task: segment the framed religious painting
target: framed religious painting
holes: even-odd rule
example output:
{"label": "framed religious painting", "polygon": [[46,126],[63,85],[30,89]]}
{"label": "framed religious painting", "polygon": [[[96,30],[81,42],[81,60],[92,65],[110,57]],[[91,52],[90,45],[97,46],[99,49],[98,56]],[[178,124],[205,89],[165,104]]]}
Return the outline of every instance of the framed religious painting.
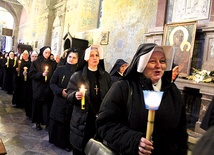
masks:
{"label": "framed religious painting", "polygon": [[209,15],[211,8],[212,10],[212,5],[211,0],[173,0],[175,1],[171,2],[173,6],[172,21],[173,22],[181,22],[185,21],[189,19],[194,20],[207,20],[209,19]]}
{"label": "framed religious painting", "polygon": [[103,45],[107,45],[108,44],[109,36],[109,31],[104,31],[102,32],[101,33],[101,37],[100,44]]}
{"label": "framed religious painting", "polygon": [[173,60],[174,65],[178,65],[180,73],[179,72],[179,77],[185,77],[189,75],[190,73],[191,61],[193,53],[195,37],[196,33],[196,29],[197,23],[196,21],[193,21],[189,22],[176,23],[166,24],[164,27],[163,45],[170,45],[174,47],[175,52],[174,61]]}

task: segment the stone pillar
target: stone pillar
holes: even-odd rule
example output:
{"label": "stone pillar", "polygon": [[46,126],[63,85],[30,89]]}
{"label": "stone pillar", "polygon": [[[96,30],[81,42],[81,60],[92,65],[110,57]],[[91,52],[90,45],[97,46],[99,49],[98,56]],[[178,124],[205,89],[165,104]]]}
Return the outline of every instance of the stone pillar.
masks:
{"label": "stone pillar", "polygon": [[54,18],[53,12],[54,11],[50,10],[48,12],[47,10],[46,21],[47,19],[46,26],[46,32],[45,36],[44,45],[52,46],[51,45],[52,31],[53,24]]}
{"label": "stone pillar", "polygon": [[210,17],[210,22],[214,22],[214,0],[211,0],[212,7],[211,5],[210,10],[211,8]]}
{"label": "stone pillar", "polygon": [[157,12],[156,19],[155,27],[153,27],[151,31],[150,29],[148,33],[145,33],[146,38],[146,42],[153,43],[155,43],[159,45],[162,45],[163,32],[166,18],[167,6],[167,0],[158,0]]}
{"label": "stone pillar", "polygon": [[157,14],[156,17],[156,25],[154,26],[159,27],[163,27],[165,23],[166,14],[167,8],[167,0],[158,0]]}

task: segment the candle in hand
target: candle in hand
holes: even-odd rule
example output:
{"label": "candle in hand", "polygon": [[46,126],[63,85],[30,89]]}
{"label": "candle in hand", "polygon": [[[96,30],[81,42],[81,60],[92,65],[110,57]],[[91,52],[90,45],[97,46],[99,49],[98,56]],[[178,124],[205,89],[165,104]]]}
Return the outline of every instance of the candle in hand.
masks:
{"label": "candle in hand", "polygon": [[17,57],[15,57],[14,60],[14,66],[13,64],[14,68],[16,65]]}
{"label": "candle in hand", "polygon": [[21,60],[19,60],[18,63],[18,75],[16,76],[20,76],[20,70],[21,64]]}
{"label": "candle in hand", "polygon": [[146,134],[146,139],[151,140],[152,132],[153,134],[154,122],[155,114],[155,110],[149,110],[148,113],[147,127]]}
{"label": "candle in hand", "polygon": [[25,73],[26,73],[24,76],[24,81],[27,81],[27,69],[29,68],[25,67],[23,68]]}
{"label": "candle in hand", "polygon": [[[45,72],[48,72],[48,66],[45,67]],[[47,80],[47,74],[45,77],[45,83]]]}
{"label": "candle in hand", "polygon": [[83,85],[79,88],[80,92],[82,92],[81,105],[81,109],[83,109],[84,111],[85,107],[85,94],[86,90],[84,86],[85,85]]}
{"label": "candle in hand", "polygon": [[147,109],[149,110],[148,113],[147,129],[146,132],[146,139],[151,140],[151,137],[153,132],[154,124],[155,114],[155,110],[158,110],[159,107],[162,99],[163,92],[157,91],[143,91],[145,104],[146,108]]}
{"label": "candle in hand", "polygon": [[7,58],[7,69],[9,66],[9,55]]}

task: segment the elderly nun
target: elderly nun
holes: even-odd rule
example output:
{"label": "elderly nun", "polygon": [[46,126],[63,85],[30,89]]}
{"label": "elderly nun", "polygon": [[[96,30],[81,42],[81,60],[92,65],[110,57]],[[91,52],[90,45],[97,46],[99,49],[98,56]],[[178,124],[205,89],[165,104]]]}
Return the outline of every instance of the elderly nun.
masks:
{"label": "elderly nun", "polygon": [[[116,152],[125,155],[142,155],[146,154],[159,155],[187,155],[187,137],[186,116],[185,105],[182,99],[181,93],[174,83],[175,82],[171,82],[171,76],[165,77],[164,73],[169,70],[171,70],[174,53],[172,46],[160,46],[150,43],[140,45],[129,66],[123,79],[114,83],[110,89],[102,102],[96,123],[98,133],[108,146]],[[148,111],[146,108],[145,101],[144,90],[151,91],[162,91],[163,93],[159,108],[155,113],[154,124],[154,129],[151,137],[146,138]],[[129,103],[128,100],[129,96],[131,96]],[[131,95],[130,92],[134,92]]]}

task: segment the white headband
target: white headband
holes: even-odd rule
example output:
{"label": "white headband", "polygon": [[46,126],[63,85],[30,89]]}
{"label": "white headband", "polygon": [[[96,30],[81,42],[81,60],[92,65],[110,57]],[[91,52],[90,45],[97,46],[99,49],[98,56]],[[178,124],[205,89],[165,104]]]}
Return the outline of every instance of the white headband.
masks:
{"label": "white headband", "polygon": [[34,51],[30,54],[33,55],[37,55],[38,57],[38,53],[35,51]]}
{"label": "white headband", "polygon": [[174,56],[174,52],[175,54],[174,48],[171,46],[156,46],[154,49],[149,52],[141,56],[140,56],[137,66],[137,72],[142,73],[144,70],[154,50],[155,51],[163,51],[165,55],[166,59],[166,71],[167,71],[171,70],[173,62]]}
{"label": "white headband", "polygon": [[88,61],[90,56],[90,52],[93,50],[94,50],[98,51],[100,59],[103,59],[103,48],[99,45],[92,45],[84,51],[86,52],[85,53],[84,60]]}

